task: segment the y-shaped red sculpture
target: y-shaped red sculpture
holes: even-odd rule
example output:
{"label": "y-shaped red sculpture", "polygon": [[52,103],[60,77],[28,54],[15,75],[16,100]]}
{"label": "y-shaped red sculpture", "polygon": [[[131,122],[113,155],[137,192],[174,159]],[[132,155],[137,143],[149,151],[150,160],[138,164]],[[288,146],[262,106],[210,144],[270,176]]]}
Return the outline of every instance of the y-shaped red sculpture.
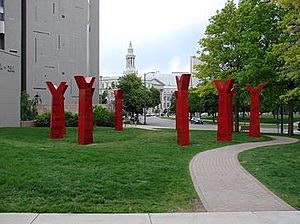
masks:
{"label": "y-shaped red sculpture", "polygon": [[92,102],[92,98],[94,91],[95,88],[92,87],[95,80],[95,77],[85,77],[80,75],[74,77],[78,86],[79,90],[79,107],[78,112],[79,110],[78,131],[78,144],[89,144],[93,143],[93,123]]}
{"label": "y-shaped red sculpture", "polygon": [[264,84],[263,83],[259,84],[257,88],[253,88],[248,82],[246,85],[246,86],[251,96],[250,118],[249,136],[252,137],[260,137],[260,124],[259,107],[260,109],[259,95],[264,86]]}
{"label": "y-shaped red sculpture", "polygon": [[183,74],[180,76],[176,76],[177,88],[178,90],[176,104],[176,113],[177,111],[176,118],[178,115],[177,122],[177,144],[181,146],[185,146],[189,145],[189,115],[188,94],[188,90],[190,79],[191,74]]}
{"label": "y-shaped red sculpture", "polygon": [[123,91],[121,90],[116,90],[114,91],[115,99],[115,130],[117,131],[121,131],[123,130],[123,126],[122,111],[122,99]]}
{"label": "y-shaped red sculpture", "polygon": [[51,139],[59,139],[63,138],[63,137],[66,132],[66,128],[64,112],[64,96],[63,96],[67,88],[68,87],[67,82],[64,81],[60,83],[58,87],[54,85],[51,81],[46,81],[46,83],[52,96],[51,114],[51,118],[50,127],[51,127],[50,136]]}
{"label": "y-shaped red sculpture", "polygon": [[[232,113],[232,102],[230,99],[231,97],[231,90],[233,86],[234,82],[234,79],[228,79],[225,83],[221,80],[215,80],[215,85],[217,89],[219,94],[218,99],[218,127],[217,140],[220,141],[231,141],[232,139],[232,119],[229,118],[233,116]],[[230,101],[231,101],[231,106],[230,104],[229,100]]]}

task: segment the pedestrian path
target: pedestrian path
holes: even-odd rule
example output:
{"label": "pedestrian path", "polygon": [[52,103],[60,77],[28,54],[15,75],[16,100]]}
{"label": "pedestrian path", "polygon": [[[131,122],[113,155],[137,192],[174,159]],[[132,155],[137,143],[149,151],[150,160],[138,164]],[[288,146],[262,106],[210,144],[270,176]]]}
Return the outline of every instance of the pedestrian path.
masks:
{"label": "pedestrian path", "polygon": [[300,224],[300,211],[278,211],[276,212],[224,212],[202,213],[155,213],[133,214],[50,214],[28,213],[0,213],[0,223],[3,224],[201,224],[275,224]]}
{"label": "pedestrian path", "polygon": [[251,149],[266,146],[294,143],[298,141],[297,139],[277,136],[271,136],[275,140],[264,142],[257,142],[234,145],[227,146],[203,152],[196,155],[190,163],[190,172],[194,186],[206,210],[210,212],[220,212],[227,211],[231,212],[254,211],[291,211],[295,209],[283,201],[269,190],[255,178],[246,171],[240,164],[237,157],[240,152]]}

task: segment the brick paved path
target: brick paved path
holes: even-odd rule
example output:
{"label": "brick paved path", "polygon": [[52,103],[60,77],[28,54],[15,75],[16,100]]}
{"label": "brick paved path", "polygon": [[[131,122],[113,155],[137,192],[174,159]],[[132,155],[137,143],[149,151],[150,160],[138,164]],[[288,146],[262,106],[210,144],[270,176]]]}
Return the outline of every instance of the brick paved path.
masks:
{"label": "brick paved path", "polygon": [[242,211],[275,211],[296,210],[286,203],[270,191],[255,178],[246,171],[240,164],[237,158],[238,153],[247,150],[259,147],[282,144],[294,143],[298,141],[292,138],[273,136],[274,140],[266,142],[262,142],[248,143],[228,146],[207,151],[197,154],[190,163],[190,172],[195,188],[207,211],[229,211],[233,212]]}

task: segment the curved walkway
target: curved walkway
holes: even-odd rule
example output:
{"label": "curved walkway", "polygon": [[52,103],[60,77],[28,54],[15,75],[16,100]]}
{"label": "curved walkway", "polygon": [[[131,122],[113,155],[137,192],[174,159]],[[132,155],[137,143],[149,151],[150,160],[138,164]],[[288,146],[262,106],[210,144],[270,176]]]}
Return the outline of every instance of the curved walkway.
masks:
{"label": "curved walkway", "polygon": [[269,190],[255,178],[246,171],[240,164],[237,157],[238,153],[251,149],[266,146],[295,143],[297,139],[275,136],[271,136],[275,140],[264,142],[257,142],[234,145],[227,146],[203,152],[196,155],[190,163],[190,172],[194,186],[203,204],[207,211],[229,211],[233,212],[242,211],[281,211],[296,210],[279,198]]}

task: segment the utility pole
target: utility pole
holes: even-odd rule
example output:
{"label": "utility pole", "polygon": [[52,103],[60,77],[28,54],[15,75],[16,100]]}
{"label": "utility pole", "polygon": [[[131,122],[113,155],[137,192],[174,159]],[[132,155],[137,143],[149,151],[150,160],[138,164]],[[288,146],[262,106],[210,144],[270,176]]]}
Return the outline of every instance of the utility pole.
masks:
{"label": "utility pole", "polygon": [[[144,106],[144,125],[146,125],[146,109]],[[146,90],[146,77],[147,73],[144,73],[144,86]]]}
{"label": "utility pole", "polygon": [[[144,84],[145,90],[147,88],[146,85],[146,75],[151,74],[156,74],[156,72],[147,72],[149,73],[144,73]],[[146,107],[143,108],[144,112],[144,125],[146,125]]]}

